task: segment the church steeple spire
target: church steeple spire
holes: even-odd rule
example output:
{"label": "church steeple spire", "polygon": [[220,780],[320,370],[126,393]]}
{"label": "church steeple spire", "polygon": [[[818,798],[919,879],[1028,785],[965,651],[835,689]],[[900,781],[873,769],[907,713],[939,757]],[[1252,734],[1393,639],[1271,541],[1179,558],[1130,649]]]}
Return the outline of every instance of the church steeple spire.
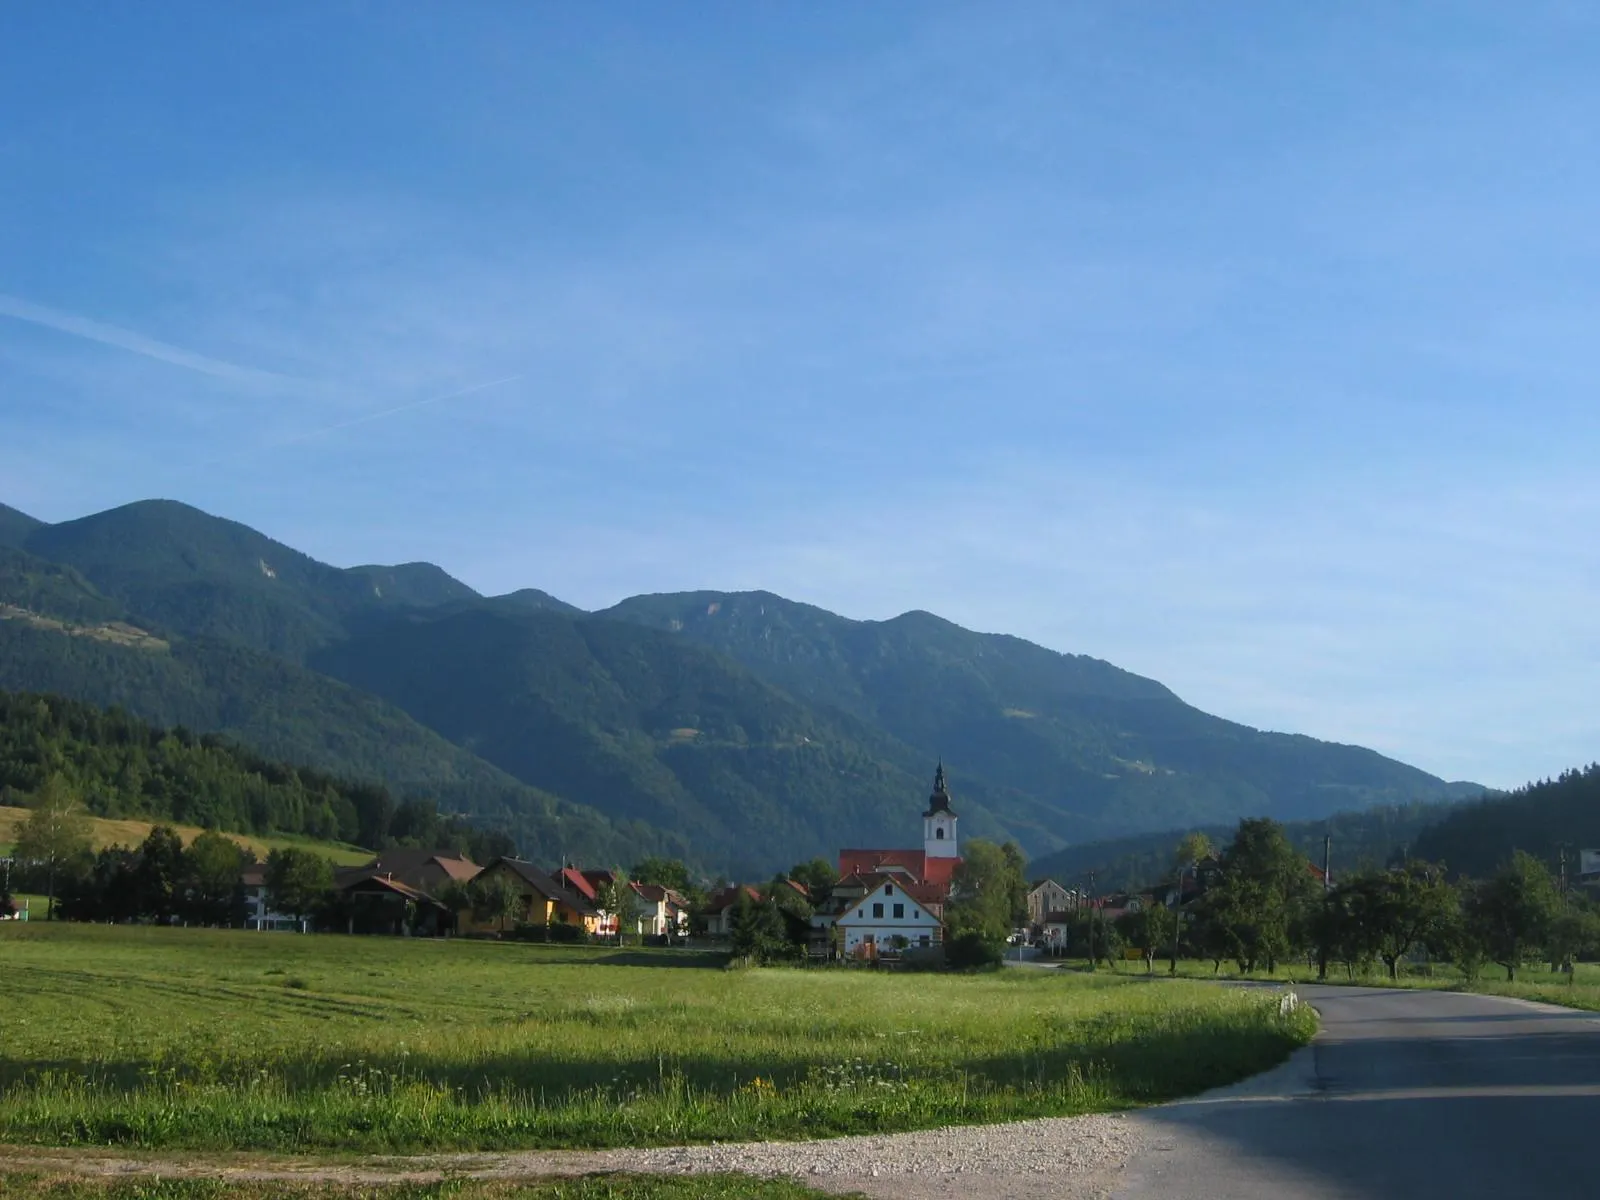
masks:
{"label": "church steeple spire", "polygon": [[938,812],[951,812],[945,773],[941,758],[936,769],[928,811],[923,815],[930,816]]}
{"label": "church steeple spire", "polygon": [[928,808],[924,815],[924,849],[927,856],[932,858],[951,859],[959,857],[956,832],[957,817],[950,805],[950,800],[942,758],[937,767]]}

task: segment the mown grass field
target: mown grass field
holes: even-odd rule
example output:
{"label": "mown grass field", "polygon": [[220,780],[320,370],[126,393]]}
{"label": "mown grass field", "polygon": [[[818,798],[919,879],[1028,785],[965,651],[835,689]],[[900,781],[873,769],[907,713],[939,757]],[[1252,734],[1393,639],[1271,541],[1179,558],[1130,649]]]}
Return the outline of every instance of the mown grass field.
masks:
{"label": "mown grass field", "polygon": [[437,1183],[360,1184],[255,1182],[236,1179],[93,1179],[0,1173],[0,1195],[9,1200],[824,1200],[824,1194],[786,1180],[766,1180],[743,1176],[704,1176],[686,1177],[614,1175],[510,1183],[460,1180]]}
{"label": "mown grass field", "polygon": [[[310,849],[341,865],[362,865],[372,860],[372,852],[353,846],[293,836],[257,836],[227,832],[229,838],[255,853],[263,861],[272,849],[286,847]],[[96,850],[115,845],[137,847],[154,827],[151,822],[129,819],[94,818],[89,818],[91,846]],[[0,805],[0,850],[9,849],[16,839],[17,832],[29,817],[29,809]],[[174,825],[186,845],[202,832],[197,826]]]}
{"label": "mown grass field", "polygon": [[1311,1013],[1279,1017],[1275,997],[1184,981],[1149,983],[1131,976],[1012,970],[976,976],[899,974],[852,970],[721,970],[715,958],[686,953],[32,923],[0,928],[0,1142],[224,1149],[397,1151],[426,1149],[609,1146],[841,1134],[1113,1109],[1188,1094],[1269,1067],[1312,1034]]}
{"label": "mown grass field", "polygon": [[[1590,1011],[1600,1011],[1600,964],[1578,963],[1571,979],[1549,971],[1547,964],[1530,964],[1518,969],[1516,981],[1506,982],[1503,968],[1489,963],[1476,979],[1468,979],[1451,964],[1424,966],[1403,963],[1398,979],[1390,980],[1386,969],[1381,967],[1349,975],[1342,963],[1329,965],[1327,984],[1451,990],[1532,1000]],[[1247,975],[1225,966],[1215,975],[1210,964],[1180,959],[1179,972],[1182,978],[1236,980],[1268,980],[1285,983],[1317,983],[1315,969],[1302,962],[1281,966],[1272,974],[1262,971]],[[1168,962],[1158,961],[1157,974],[1166,975]],[[1129,965],[1125,970],[1143,972],[1143,963]]]}

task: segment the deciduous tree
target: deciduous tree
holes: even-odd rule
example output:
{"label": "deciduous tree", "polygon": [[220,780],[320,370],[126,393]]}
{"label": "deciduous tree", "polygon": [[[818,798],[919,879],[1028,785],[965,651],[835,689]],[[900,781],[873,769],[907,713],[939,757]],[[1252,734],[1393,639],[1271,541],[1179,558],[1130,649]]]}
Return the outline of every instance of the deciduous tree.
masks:
{"label": "deciduous tree", "polygon": [[1488,958],[1506,968],[1508,981],[1514,981],[1516,968],[1537,955],[1547,939],[1559,910],[1559,896],[1549,870],[1537,859],[1523,851],[1515,851],[1510,861],[1471,891],[1464,906],[1466,921],[1487,952]]}
{"label": "deciduous tree", "polygon": [[89,823],[78,793],[61,774],[50,775],[34,797],[29,816],[17,834],[14,856],[23,862],[37,864],[45,871],[47,896],[47,919],[53,919],[58,875],[69,862],[86,854],[90,846]]}
{"label": "deciduous tree", "polygon": [[303,921],[324,906],[331,897],[333,882],[332,864],[327,859],[310,851],[291,847],[271,850],[265,863],[265,884],[269,906],[279,912]]}
{"label": "deciduous tree", "polygon": [[254,858],[236,842],[217,831],[204,831],[184,851],[183,910],[187,918],[198,923],[226,927],[241,923],[244,913],[243,869]]}

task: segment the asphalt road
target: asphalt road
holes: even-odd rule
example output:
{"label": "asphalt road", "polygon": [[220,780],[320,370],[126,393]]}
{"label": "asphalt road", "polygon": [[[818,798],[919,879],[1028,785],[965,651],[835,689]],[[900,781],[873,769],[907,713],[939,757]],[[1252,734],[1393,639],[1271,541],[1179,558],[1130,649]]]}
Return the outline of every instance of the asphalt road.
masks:
{"label": "asphalt road", "polygon": [[1519,1200],[1523,1197],[1600,1197],[1600,1016],[1482,996],[1435,992],[1304,986],[1299,993],[1322,1013],[1322,1033],[1283,1067],[1237,1087],[1137,1115],[1143,1145],[1111,1189],[1116,1200]]}

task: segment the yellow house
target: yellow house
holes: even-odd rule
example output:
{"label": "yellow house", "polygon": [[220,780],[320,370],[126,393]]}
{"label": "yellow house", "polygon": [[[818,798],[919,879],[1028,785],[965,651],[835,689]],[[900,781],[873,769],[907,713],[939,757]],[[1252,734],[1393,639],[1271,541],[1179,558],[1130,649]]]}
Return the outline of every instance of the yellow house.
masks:
{"label": "yellow house", "polygon": [[471,881],[480,890],[499,886],[500,879],[507,881],[520,899],[515,916],[462,914],[460,924],[463,932],[482,932],[507,931],[515,923],[559,925],[571,925],[584,930],[590,930],[599,919],[599,913],[588,900],[565,887],[552,876],[534,864],[515,858],[499,858],[486,867]]}

